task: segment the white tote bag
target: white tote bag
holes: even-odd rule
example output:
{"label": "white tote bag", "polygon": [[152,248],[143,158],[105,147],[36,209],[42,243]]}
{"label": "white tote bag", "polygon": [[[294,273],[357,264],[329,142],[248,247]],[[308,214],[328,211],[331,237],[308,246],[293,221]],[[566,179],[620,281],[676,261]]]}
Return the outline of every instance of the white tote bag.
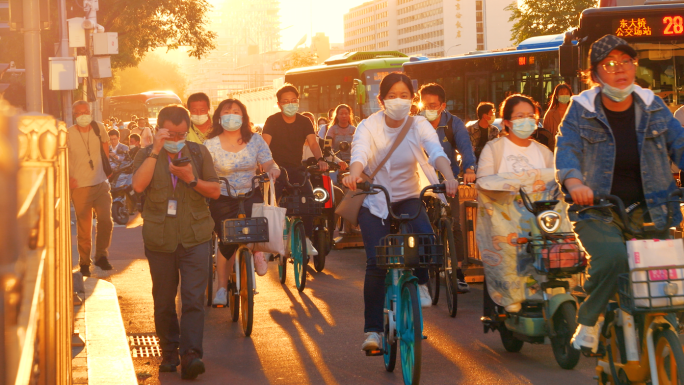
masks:
{"label": "white tote bag", "polygon": [[[684,244],[681,239],[656,240],[632,240],[626,242],[629,266],[633,283],[632,290],[636,307],[649,307],[649,288],[650,290],[650,307],[679,306],[684,304],[684,290],[682,278],[684,278],[684,269],[673,269],[668,267],[684,265]],[[677,285],[677,293],[672,297],[664,293],[668,278]],[[652,268],[661,266],[663,270],[637,271],[631,271],[636,268]]]}
{"label": "white tote bag", "polygon": [[261,251],[276,254],[285,255],[285,248],[284,235],[285,221],[287,209],[276,206],[275,189],[274,183],[271,179],[270,183],[264,185],[264,203],[254,203],[252,210],[252,217],[263,217],[267,218],[269,230],[269,242],[255,243],[252,251]]}

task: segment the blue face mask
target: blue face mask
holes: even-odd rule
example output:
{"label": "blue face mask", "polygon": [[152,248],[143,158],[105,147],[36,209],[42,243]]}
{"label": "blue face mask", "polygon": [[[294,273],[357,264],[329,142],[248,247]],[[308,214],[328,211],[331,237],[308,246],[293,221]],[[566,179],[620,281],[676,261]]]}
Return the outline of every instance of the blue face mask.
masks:
{"label": "blue face mask", "polygon": [[221,125],[225,130],[230,131],[236,131],[240,129],[242,125],[242,116],[233,114],[227,114],[221,116]]}
{"label": "blue face mask", "polygon": [[517,119],[512,121],[513,125],[511,130],[515,136],[521,139],[525,139],[529,138],[536,129],[536,120],[532,118],[526,118],[522,119]]}
{"label": "blue face mask", "polygon": [[175,154],[181,151],[185,144],[185,139],[175,142],[166,140],[164,143],[164,148],[167,152]]}
{"label": "blue face mask", "polygon": [[615,102],[621,102],[625,100],[633,91],[634,87],[634,83],[629,84],[626,88],[622,89],[617,88],[604,83],[597,75],[597,77],[601,85],[601,92],[610,99]]}
{"label": "blue face mask", "polygon": [[290,103],[282,106],[282,111],[286,116],[291,117],[295,115],[298,111],[299,107],[299,103]]}

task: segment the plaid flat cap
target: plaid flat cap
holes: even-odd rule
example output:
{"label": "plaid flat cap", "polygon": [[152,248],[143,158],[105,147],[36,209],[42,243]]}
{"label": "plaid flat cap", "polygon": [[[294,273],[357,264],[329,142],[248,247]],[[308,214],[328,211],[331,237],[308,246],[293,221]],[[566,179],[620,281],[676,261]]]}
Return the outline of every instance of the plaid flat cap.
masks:
{"label": "plaid flat cap", "polygon": [[637,52],[623,39],[613,35],[607,34],[593,43],[590,50],[590,61],[592,66],[606,58],[610,53],[612,51],[616,49],[620,50],[633,57],[637,57]]}

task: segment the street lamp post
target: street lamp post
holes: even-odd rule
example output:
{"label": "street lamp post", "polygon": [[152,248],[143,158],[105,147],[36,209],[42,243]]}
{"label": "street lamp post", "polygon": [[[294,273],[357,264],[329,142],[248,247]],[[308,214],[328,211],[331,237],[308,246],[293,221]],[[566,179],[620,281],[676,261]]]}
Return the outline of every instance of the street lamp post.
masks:
{"label": "street lamp post", "polygon": [[448,48],[445,54],[445,56],[448,56],[448,52],[451,51],[449,50],[455,47],[459,46],[462,44],[457,44]]}

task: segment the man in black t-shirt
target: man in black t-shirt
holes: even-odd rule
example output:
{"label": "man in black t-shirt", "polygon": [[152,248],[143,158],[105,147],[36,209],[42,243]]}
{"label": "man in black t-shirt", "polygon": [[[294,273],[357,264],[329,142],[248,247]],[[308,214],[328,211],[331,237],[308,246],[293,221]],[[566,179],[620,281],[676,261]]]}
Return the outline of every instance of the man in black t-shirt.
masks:
{"label": "man in black t-shirt", "polygon": [[[264,125],[262,137],[269,146],[276,164],[285,169],[288,173],[282,173],[276,182],[276,194],[279,199],[286,184],[284,179],[287,174],[291,183],[300,183],[304,178],[302,163],[304,142],[307,142],[316,159],[322,159],[322,153],[311,121],[303,115],[297,113],[299,106],[299,91],[293,85],[285,84],[276,93],[279,107],[282,111],[267,118]],[[313,190],[309,182],[304,188],[304,193],[313,195]],[[312,223],[305,222],[307,235],[311,236]],[[327,170],[327,163],[319,160],[319,170]]]}

